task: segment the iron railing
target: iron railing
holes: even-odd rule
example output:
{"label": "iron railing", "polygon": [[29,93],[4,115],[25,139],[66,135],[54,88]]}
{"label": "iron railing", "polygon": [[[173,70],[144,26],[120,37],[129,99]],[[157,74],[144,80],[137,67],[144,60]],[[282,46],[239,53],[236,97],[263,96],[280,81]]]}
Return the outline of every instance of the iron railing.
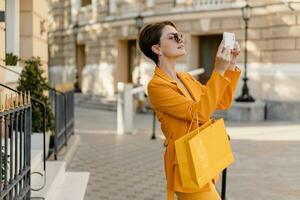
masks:
{"label": "iron railing", "polygon": [[1,180],[0,185],[0,199],[10,200],[13,199],[30,199],[31,191],[31,155],[30,151],[31,141],[32,111],[29,98],[25,98],[25,100],[22,95],[16,98],[13,106],[12,102],[10,105],[0,109],[0,134],[1,138],[0,143],[1,150],[0,159],[0,176]]}
{"label": "iron railing", "polygon": [[[39,171],[35,171],[31,172],[31,175],[37,174],[44,178],[44,182],[42,186],[38,188],[29,188],[33,191],[38,191],[43,189],[46,185],[46,143],[45,144],[46,136],[46,107],[44,103],[36,99],[30,97],[30,92],[28,98],[25,96],[24,98],[29,100],[27,100],[27,102],[31,102],[31,101],[37,104],[42,113],[43,119],[42,127],[43,133],[43,169],[44,173],[43,173]],[[8,87],[8,86],[1,83],[0,82],[0,86],[4,87],[5,88],[18,94],[21,100],[20,102],[23,101],[23,97],[23,93],[19,92],[12,88]],[[32,126],[32,116],[29,125],[27,121],[27,126],[33,127]],[[29,144],[29,148],[31,151],[31,141]],[[32,128],[30,128],[30,136],[32,133]],[[31,154],[31,153],[29,150],[29,158]],[[31,140],[31,135],[30,137],[30,142]]]}
{"label": "iron railing", "polygon": [[54,111],[55,119],[55,132],[53,140],[53,145],[50,151],[54,152],[55,159],[57,159],[57,153],[63,146],[67,146],[68,142],[69,139],[72,134],[74,134],[74,91],[73,89],[64,93],[56,91],[53,90],[49,92],[53,113]]}
{"label": "iron railing", "polygon": [[[48,85],[43,85],[48,89],[51,102],[52,110],[54,114],[55,118],[55,130],[51,140],[53,140],[53,144],[49,148],[49,154],[45,157],[50,157],[53,152],[55,160],[57,160],[57,154],[59,150],[63,147],[63,145],[67,146],[68,141],[70,137],[74,132],[74,89],[64,93]],[[1,65],[0,67],[13,73],[20,75],[20,73]]]}

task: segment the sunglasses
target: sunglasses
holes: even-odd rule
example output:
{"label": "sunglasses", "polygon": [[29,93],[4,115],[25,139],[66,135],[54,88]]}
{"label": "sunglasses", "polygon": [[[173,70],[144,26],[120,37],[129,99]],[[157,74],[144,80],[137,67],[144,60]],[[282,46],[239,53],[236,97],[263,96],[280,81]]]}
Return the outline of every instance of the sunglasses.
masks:
{"label": "sunglasses", "polygon": [[[184,36],[184,34],[180,32],[176,33],[169,33],[167,37],[166,38],[170,40],[174,40],[175,42],[180,43],[182,40],[183,42]],[[162,39],[164,39],[163,37]]]}

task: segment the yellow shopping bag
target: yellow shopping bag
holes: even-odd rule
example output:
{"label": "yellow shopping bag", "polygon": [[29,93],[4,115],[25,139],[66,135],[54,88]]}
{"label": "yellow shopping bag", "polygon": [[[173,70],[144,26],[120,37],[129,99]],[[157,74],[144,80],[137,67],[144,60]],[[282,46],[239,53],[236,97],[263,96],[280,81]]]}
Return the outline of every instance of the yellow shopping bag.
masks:
{"label": "yellow shopping bag", "polygon": [[225,126],[223,119],[215,120],[211,120],[194,130],[188,133],[175,141],[175,146],[176,154],[178,162],[179,170],[183,186],[189,188],[201,188],[215,177],[224,169],[234,162],[234,160],[229,141],[226,131]]}

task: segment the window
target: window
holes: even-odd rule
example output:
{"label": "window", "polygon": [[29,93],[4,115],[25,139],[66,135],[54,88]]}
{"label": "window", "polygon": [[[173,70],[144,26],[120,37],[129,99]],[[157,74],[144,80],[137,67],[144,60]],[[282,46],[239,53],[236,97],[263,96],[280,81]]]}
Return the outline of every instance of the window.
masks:
{"label": "window", "polygon": [[81,0],[81,5],[82,7],[86,6],[91,5],[92,1],[93,0]]}

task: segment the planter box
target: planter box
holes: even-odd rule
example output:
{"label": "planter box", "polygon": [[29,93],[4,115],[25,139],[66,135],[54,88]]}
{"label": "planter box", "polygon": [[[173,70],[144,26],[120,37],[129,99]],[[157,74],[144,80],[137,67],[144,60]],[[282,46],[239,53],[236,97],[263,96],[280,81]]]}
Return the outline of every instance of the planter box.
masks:
{"label": "planter box", "polygon": [[227,111],[226,116],[226,120],[232,121],[247,122],[260,122],[265,120],[265,102],[257,100],[254,102],[233,102],[233,103],[230,109]]}
{"label": "planter box", "polygon": [[[43,133],[33,133],[31,136],[31,149],[38,150],[44,151],[43,150]],[[50,134],[51,133],[46,133],[46,144],[45,142],[46,148],[46,157],[48,156],[49,150]]]}

